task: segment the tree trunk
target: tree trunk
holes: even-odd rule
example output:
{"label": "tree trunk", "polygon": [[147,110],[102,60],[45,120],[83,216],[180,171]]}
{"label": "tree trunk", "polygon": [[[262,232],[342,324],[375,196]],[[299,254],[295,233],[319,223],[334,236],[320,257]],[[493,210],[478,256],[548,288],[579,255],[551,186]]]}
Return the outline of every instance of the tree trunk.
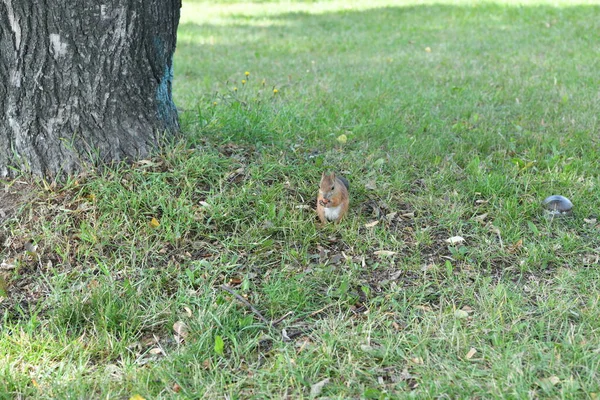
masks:
{"label": "tree trunk", "polygon": [[23,172],[50,177],[78,172],[88,162],[95,164],[145,157],[178,129],[177,111],[172,100],[171,90],[173,75],[172,65],[181,5],[181,0],[51,0],[0,0],[0,177],[11,177]]}

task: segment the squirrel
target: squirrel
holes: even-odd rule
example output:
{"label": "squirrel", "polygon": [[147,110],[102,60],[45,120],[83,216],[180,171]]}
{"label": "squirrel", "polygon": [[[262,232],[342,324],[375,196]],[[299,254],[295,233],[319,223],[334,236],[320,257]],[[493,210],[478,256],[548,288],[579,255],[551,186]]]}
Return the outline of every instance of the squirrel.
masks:
{"label": "squirrel", "polygon": [[334,172],[327,174],[323,173],[321,178],[317,201],[317,213],[321,223],[325,224],[328,221],[333,221],[338,224],[347,211],[349,206],[349,184],[348,180],[340,176],[336,176]]}

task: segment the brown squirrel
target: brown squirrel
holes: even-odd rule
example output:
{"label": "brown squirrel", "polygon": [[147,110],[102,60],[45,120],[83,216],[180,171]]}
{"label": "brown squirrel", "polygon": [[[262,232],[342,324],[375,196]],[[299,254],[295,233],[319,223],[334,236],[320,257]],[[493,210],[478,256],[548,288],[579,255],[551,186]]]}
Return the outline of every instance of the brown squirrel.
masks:
{"label": "brown squirrel", "polygon": [[349,205],[349,184],[347,180],[341,176],[337,177],[333,171],[331,174],[322,174],[317,200],[317,213],[321,222],[324,224],[328,221],[333,221],[337,224],[347,212]]}

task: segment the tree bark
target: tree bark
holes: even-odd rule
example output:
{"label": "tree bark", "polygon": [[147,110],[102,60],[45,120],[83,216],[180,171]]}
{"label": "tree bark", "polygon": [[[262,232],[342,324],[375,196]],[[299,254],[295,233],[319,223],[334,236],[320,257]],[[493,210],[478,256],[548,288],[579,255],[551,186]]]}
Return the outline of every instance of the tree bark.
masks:
{"label": "tree bark", "polygon": [[182,0],[0,0],[0,177],[10,177],[24,172],[49,177],[79,172],[87,163],[97,164],[145,157],[178,130],[177,111],[172,99],[173,59]]}

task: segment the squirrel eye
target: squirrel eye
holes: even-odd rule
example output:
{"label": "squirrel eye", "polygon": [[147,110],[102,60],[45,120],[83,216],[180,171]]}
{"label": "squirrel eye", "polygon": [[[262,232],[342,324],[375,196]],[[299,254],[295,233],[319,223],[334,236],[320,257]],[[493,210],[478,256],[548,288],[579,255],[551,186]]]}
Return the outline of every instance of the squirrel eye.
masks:
{"label": "squirrel eye", "polygon": [[335,188],[335,186],[333,186],[332,185],[331,190],[334,190]]}

